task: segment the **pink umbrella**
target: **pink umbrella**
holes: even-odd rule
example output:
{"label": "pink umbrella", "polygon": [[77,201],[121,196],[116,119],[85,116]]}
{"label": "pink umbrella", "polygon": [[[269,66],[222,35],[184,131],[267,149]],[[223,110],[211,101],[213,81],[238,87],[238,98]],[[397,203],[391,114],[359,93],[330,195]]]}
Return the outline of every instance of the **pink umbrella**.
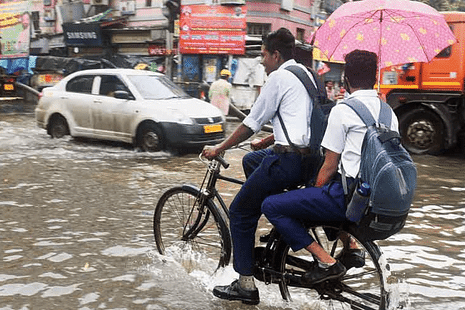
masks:
{"label": "pink umbrella", "polygon": [[330,60],[343,61],[346,54],[356,49],[366,50],[377,53],[379,60],[379,69],[398,64],[417,62],[429,62],[443,49],[456,42],[455,37],[441,14],[431,7],[423,3],[405,0],[363,0],[365,1],[348,2],[342,5],[330,15],[326,21],[315,33],[313,39],[313,45],[321,50],[324,55]]}

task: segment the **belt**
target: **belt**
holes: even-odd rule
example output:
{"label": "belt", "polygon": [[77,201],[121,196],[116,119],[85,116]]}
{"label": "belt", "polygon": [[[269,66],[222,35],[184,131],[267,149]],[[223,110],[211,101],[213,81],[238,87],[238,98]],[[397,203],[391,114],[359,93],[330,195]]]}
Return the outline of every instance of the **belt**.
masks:
{"label": "belt", "polygon": [[294,147],[286,145],[275,144],[273,147],[273,151],[278,154],[291,153],[296,153],[304,155],[310,155],[314,152],[309,147],[301,148]]}

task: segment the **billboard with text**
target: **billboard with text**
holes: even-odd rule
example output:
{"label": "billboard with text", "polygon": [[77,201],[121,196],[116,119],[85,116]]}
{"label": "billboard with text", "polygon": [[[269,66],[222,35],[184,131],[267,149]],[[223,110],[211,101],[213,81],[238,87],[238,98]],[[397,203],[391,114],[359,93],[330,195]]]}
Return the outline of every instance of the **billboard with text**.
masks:
{"label": "billboard with text", "polygon": [[216,4],[211,5],[185,5],[181,6],[181,14],[179,24],[179,52],[182,54],[238,54],[240,55],[245,53],[246,22],[246,6],[242,5],[238,6],[227,6]]}
{"label": "billboard with text", "polygon": [[29,55],[30,37],[31,30],[30,23],[30,11],[33,3],[30,1],[13,1],[0,3],[0,58],[8,58],[25,57]]}

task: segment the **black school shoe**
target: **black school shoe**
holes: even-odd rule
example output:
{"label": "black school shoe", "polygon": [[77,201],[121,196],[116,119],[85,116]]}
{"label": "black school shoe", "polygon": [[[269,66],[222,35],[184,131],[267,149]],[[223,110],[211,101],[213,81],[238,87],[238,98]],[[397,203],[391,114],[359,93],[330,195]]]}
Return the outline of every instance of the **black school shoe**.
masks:
{"label": "black school shoe", "polygon": [[365,264],[365,251],[364,251],[360,249],[345,249],[334,258],[338,260],[346,267],[347,271],[348,270],[354,267],[356,268],[360,268],[364,266]]}
{"label": "black school shoe", "polygon": [[339,278],[345,275],[346,271],[346,267],[340,262],[338,260],[335,264],[327,268],[321,268],[317,262],[314,263],[310,270],[303,275],[302,280],[304,283],[312,285],[320,283],[325,281]]}
{"label": "black school shoe", "polygon": [[245,290],[240,287],[239,280],[234,280],[230,285],[226,286],[216,286],[213,290],[213,294],[217,297],[222,299],[231,300],[237,300],[241,301],[246,304],[255,305],[259,304],[260,301],[259,296],[259,292],[257,288],[253,290]]}

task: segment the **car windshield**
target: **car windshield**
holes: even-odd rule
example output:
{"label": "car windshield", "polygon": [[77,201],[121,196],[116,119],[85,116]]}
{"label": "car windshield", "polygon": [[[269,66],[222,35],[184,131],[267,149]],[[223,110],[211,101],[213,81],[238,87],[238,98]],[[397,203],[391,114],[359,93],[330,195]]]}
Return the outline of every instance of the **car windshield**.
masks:
{"label": "car windshield", "polygon": [[164,76],[146,75],[131,75],[127,77],[132,81],[132,83],[137,89],[144,99],[151,100],[169,99],[176,98],[183,98],[190,97],[181,88]]}

